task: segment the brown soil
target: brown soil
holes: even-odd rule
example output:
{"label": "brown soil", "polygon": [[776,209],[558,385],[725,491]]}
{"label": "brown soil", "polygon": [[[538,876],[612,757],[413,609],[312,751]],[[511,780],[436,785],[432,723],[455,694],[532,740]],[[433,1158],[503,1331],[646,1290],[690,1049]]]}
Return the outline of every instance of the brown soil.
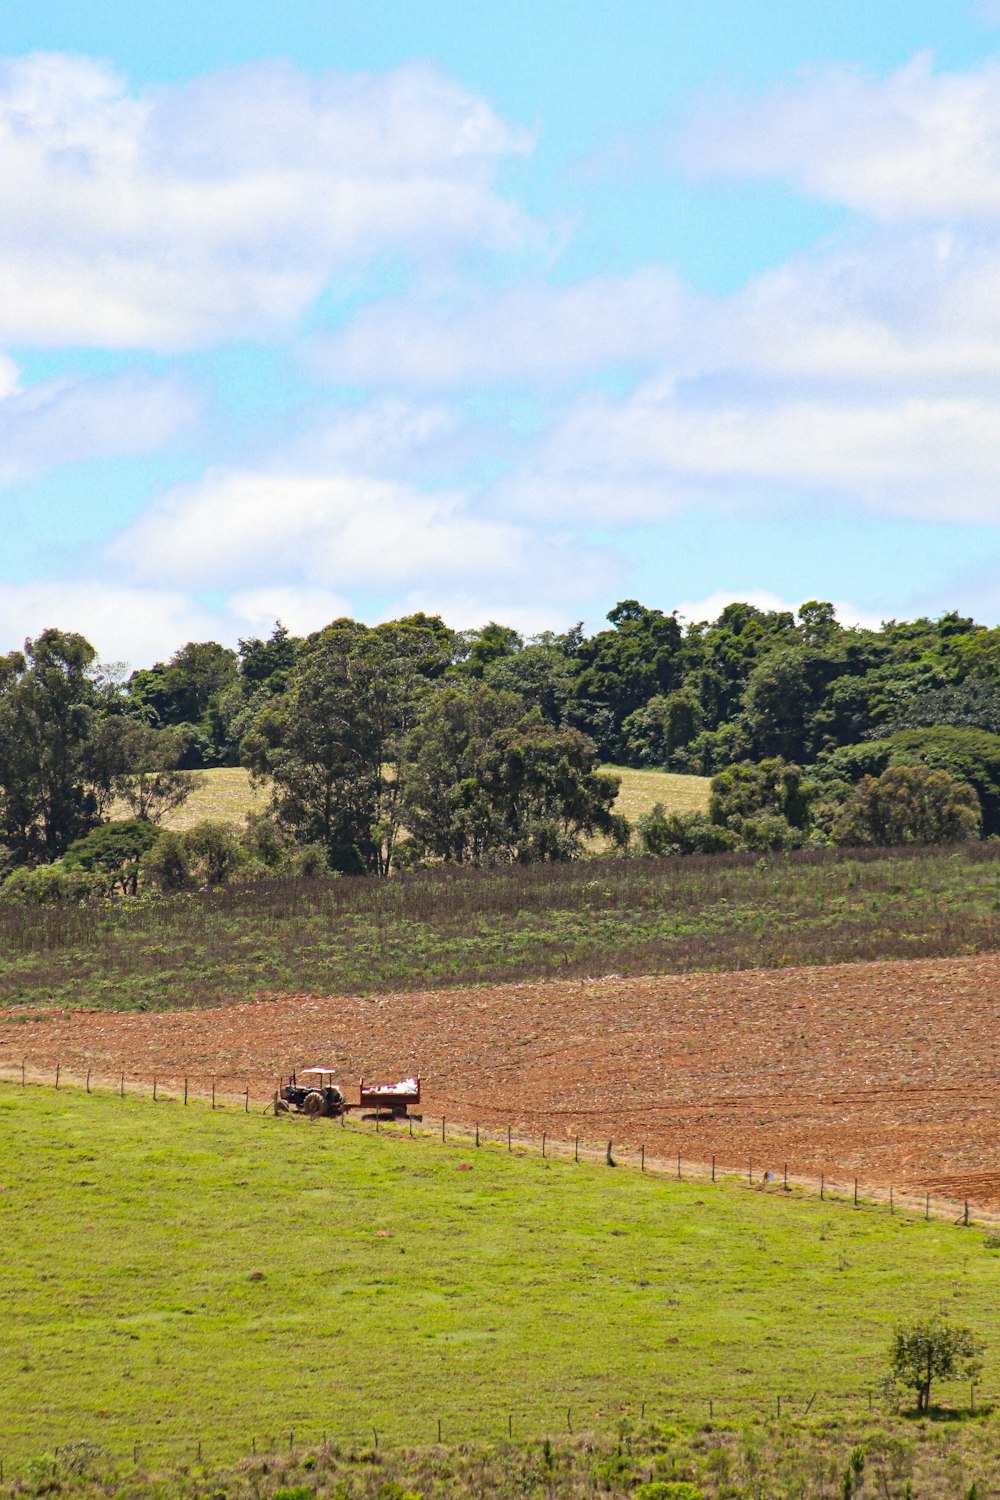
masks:
{"label": "brown soil", "polygon": [[0,1065],[8,1077],[24,1057],[34,1069],[60,1062],[67,1072],[178,1080],[187,1075],[202,1088],[212,1075],[234,1091],[249,1086],[253,1097],[269,1097],[279,1073],[314,1064],[332,1065],[351,1096],[358,1076],[384,1081],[420,1072],[424,1113],[515,1129],[518,1133],[647,1147],[650,1154],[745,1168],[748,1161],[801,1174],[856,1174],[863,1182],[925,1188],[955,1199],[1000,1206],[998,1023],[1000,1019],[1000,955],[928,961],[885,962],[815,968],[520,985],[357,998],[276,997],[213,1009],[152,1014],[0,1010]]}

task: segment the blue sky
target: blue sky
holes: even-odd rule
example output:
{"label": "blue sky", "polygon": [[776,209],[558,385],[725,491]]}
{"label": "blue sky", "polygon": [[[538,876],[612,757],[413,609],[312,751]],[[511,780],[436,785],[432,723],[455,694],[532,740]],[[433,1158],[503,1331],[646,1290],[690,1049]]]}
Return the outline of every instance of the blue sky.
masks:
{"label": "blue sky", "polygon": [[265,633],[276,616],[303,631],[346,611],[373,620],[424,607],[463,627],[500,617],[530,631],[600,618],[622,596],[703,618],[734,597],[794,604],[819,596],[861,622],[955,608],[1000,622],[1000,3],[574,1],[431,3],[146,6],[81,1],[6,9],[0,32],[0,495],[5,511],[0,648],[52,624],[85,630],[104,657],[143,664],[191,639]]}

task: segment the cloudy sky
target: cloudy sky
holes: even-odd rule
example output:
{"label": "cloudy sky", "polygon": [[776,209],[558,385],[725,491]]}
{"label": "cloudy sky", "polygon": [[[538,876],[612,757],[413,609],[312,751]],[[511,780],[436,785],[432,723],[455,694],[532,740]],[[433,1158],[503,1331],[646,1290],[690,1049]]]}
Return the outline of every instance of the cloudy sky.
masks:
{"label": "cloudy sky", "polygon": [[1000,0],[448,0],[288,0],[288,4],[53,0],[5,8],[0,27],[0,648],[52,624],[87,632],[103,656],[142,665],[195,637],[233,641],[282,620],[303,631],[346,611],[372,621],[422,607],[464,627],[497,617],[530,631],[582,619],[593,627],[622,596],[699,618],[731,598],[837,601],[842,618],[869,621],[956,608],[1000,622]]}

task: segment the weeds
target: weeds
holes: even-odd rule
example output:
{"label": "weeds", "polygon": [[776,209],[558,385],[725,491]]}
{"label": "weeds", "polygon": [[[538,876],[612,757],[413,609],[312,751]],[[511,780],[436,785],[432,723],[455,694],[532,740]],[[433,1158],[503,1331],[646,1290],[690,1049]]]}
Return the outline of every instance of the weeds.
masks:
{"label": "weeds", "polygon": [[138,898],[112,907],[0,908],[0,1006],[43,1001],[85,1007],[147,1010],[222,1002],[262,991],[352,993],[595,975],[764,968],[898,957],[941,957],[1000,948],[1000,918],[996,898],[1000,842],[950,849],[890,851],[802,851],[768,861],[766,870],[750,855],[594,862],[488,871],[456,869],[422,872],[393,879],[280,880],[164,900]]}

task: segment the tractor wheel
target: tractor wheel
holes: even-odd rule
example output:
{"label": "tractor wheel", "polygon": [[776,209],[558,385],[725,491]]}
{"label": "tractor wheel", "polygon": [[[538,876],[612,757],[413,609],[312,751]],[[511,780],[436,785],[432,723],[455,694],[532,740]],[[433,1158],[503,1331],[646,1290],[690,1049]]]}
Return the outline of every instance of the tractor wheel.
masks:
{"label": "tractor wheel", "polygon": [[312,1119],[316,1119],[323,1113],[324,1107],[324,1102],[322,1094],[317,1091],[312,1091],[306,1095],[303,1104],[303,1108],[307,1115]]}

